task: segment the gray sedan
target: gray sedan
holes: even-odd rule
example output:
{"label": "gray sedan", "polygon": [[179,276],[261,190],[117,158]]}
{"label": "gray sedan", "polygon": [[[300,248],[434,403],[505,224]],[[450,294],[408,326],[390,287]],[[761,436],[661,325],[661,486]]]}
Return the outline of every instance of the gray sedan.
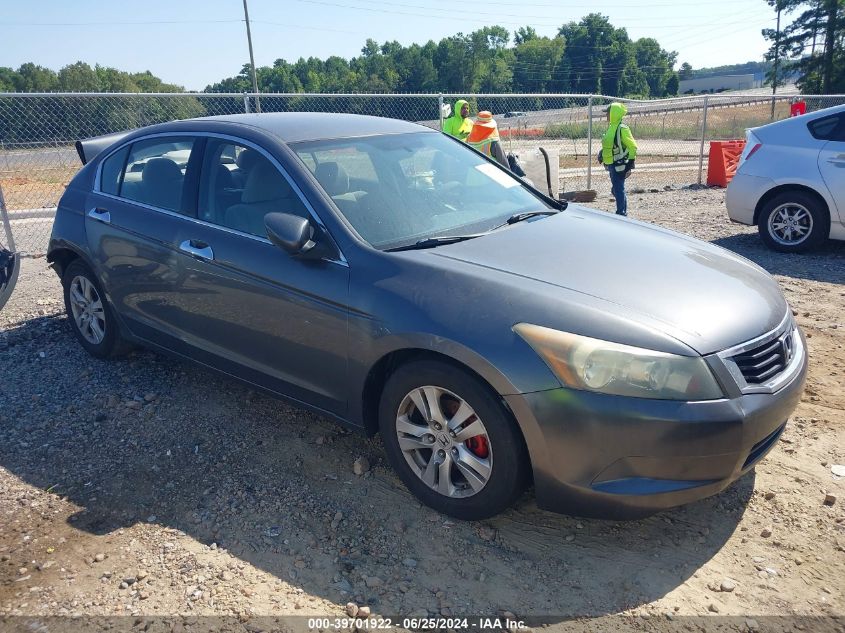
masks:
{"label": "gray sedan", "polygon": [[510,506],[533,481],[539,506],[573,514],[612,517],[639,516],[716,493],[750,470],[775,444],[801,395],[807,366],[806,343],[776,282],[757,266],[720,248],[659,228],[549,199],[457,140],[408,122],[352,115],[291,113],[223,116],[170,123],[77,143],[84,167],[68,186],[57,213],[47,257],[62,279],[69,321],[81,345],[96,357],[111,357],[135,343],[191,360],[323,414],[364,433],[382,435],[388,460],[407,486],[424,504],[465,520],[489,517]]}

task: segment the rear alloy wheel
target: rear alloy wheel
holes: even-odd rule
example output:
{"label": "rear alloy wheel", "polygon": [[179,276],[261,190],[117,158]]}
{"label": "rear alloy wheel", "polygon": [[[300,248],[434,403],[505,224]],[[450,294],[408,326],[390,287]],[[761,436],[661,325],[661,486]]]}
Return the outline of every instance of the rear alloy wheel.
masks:
{"label": "rear alloy wheel", "polygon": [[126,351],[128,347],[121,337],[111,309],[94,275],[82,261],[76,260],[69,264],[62,278],[66,311],[74,333],[84,348],[95,357],[104,358],[118,355]]}
{"label": "rear alloy wheel", "polygon": [[784,192],[766,203],[759,216],[758,229],[764,243],[774,250],[785,252],[803,252],[819,246],[828,237],[829,227],[829,217],[826,210],[815,197],[803,192]]}
{"label": "rear alloy wheel", "polygon": [[380,426],[389,460],[409,489],[426,504],[441,512],[462,519],[479,519],[493,516],[510,506],[525,488],[529,466],[527,453],[519,430],[495,395],[478,379],[448,364],[431,361],[422,361],[400,367],[390,378],[385,387],[380,406]]}

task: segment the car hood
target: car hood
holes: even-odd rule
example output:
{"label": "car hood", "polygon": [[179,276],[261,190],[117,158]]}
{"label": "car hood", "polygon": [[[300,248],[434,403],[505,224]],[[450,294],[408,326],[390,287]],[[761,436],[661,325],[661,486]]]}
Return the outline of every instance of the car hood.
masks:
{"label": "car hood", "polygon": [[788,307],[777,282],[760,267],[725,249],[661,228],[580,207],[570,206],[566,211],[551,217],[521,223],[476,239],[438,248],[430,253],[507,274],[587,295],[608,303],[608,309],[618,313],[621,309],[630,318],[670,335],[701,354],[709,354],[749,340],[775,328],[784,320]]}

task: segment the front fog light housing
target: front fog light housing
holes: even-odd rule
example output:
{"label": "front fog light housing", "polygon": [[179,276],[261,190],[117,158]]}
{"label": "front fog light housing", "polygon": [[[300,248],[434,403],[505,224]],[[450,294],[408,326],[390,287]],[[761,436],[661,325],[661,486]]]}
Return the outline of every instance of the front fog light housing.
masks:
{"label": "front fog light housing", "polygon": [[689,401],[712,400],[723,398],[724,394],[703,358],[682,356],[630,346],[578,335],[530,324],[520,323],[513,328],[543,359],[565,387],[608,394],[642,398]]}

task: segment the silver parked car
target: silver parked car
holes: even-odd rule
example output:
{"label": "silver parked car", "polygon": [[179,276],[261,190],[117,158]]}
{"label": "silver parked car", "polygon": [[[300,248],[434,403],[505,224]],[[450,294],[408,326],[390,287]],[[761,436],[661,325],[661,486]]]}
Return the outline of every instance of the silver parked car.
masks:
{"label": "silver parked car", "polygon": [[845,106],[837,106],[752,129],[747,132],[747,142],[736,173],[727,190],[726,201],[729,218],[739,223],[758,226],[761,239],[772,249],[785,252],[801,252],[820,245],[828,239],[845,240]]}
{"label": "silver parked car", "polygon": [[750,470],[776,443],[802,393],[807,364],[804,339],[776,281],[758,266],[725,250],[661,228],[552,200],[456,139],[409,122],[354,115],[287,113],[238,115],[174,122],[78,144],[84,166],[69,184],[56,213],[48,258],[62,279],[69,322],[82,347],[97,357],[111,357],[135,343],[188,359],[330,417],[363,433],[382,435],[388,460],[414,495],[433,508],[460,518],[481,518],[503,511],[533,482],[539,506],[563,512],[614,517],[638,516],[714,494]]}

